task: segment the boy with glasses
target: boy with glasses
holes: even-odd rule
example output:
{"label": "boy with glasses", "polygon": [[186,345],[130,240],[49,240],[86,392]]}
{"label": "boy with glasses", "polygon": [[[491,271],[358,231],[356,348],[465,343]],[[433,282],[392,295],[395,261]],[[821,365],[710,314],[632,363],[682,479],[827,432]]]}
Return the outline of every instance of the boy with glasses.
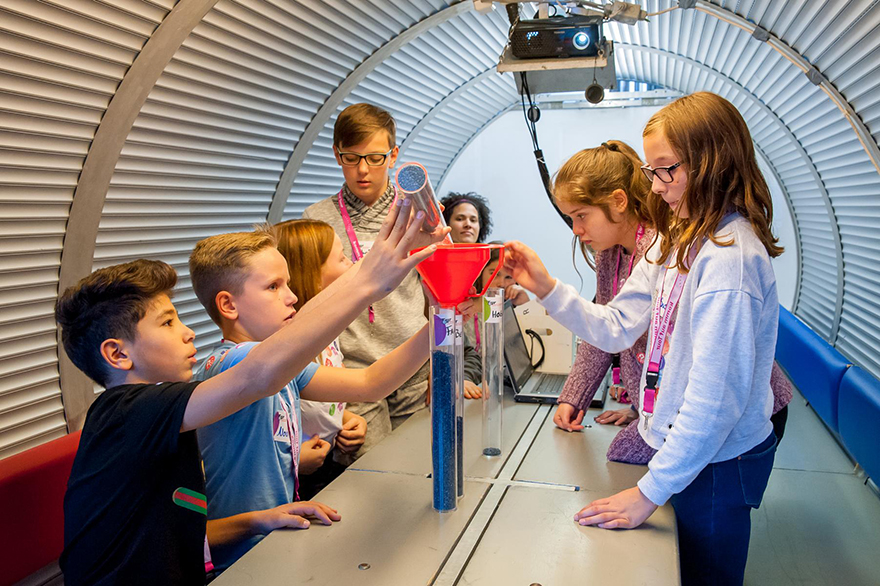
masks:
{"label": "boy with glasses", "polygon": [[[387,213],[396,197],[396,190],[388,173],[397,160],[396,125],[390,113],[374,105],[362,103],[347,107],[339,115],[334,126],[333,151],[344,177],[344,183],[338,193],[306,208],[303,218],[321,220],[331,225],[342,240],[345,253],[355,262],[369,250]],[[425,297],[417,277],[413,271],[396,290],[361,314],[339,337],[345,366],[364,369],[401,344],[421,328],[427,321],[424,313]],[[429,367],[425,365],[410,379],[384,400],[374,403],[349,403],[347,409],[367,419],[367,431],[365,442],[357,453],[348,455],[338,454],[334,457],[346,466],[368,451],[413,413],[425,407]]]}

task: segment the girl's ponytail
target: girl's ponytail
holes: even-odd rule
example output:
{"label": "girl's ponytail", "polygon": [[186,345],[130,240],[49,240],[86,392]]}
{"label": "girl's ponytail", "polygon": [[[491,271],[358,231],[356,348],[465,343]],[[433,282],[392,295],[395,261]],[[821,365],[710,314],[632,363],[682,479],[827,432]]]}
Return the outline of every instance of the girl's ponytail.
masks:
{"label": "girl's ponytail", "polygon": [[[567,160],[557,172],[553,179],[551,190],[555,199],[559,201],[566,201],[582,205],[600,208],[608,219],[612,220],[610,206],[613,201],[612,193],[619,189],[626,193],[628,202],[626,213],[627,221],[648,226],[653,226],[653,219],[648,208],[648,203],[651,196],[651,185],[640,169],[642,162],[635,150],[622,141],[610,140],[597,147],[580,151]],[[582,243],[581,250],[586,260],[593,266],[590,252]]]}
{"label": "girl's ponytail", "polygon": [[642,163],[637,153],[628,145],[622,141],[610,140],[595,148],[580,151],[567,160],[557,172],[553,179],[551,190],[555,199],[593,207],[601,208],[610,221],[610,205],[613,201],[611,194],[617,189],[623,190],[628,196],[627,216],[636,222],[645,223],[650,221],[647,206],[651,185],[640,170]]}

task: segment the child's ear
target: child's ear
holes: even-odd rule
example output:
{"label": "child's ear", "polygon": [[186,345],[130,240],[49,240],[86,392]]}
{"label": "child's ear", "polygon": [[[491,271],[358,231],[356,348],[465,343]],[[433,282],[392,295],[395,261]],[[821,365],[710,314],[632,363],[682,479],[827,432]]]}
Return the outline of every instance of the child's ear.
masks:
{"label": "child's ear", "polygon": [[129,356],[123,340],[119,339],[108,339],[103,341],[100,347],[100,352],[103,359],[113,368],[121,370],[131,370],[133,367],[133,362]]}
{"label": "child's ear", "polygon": [[624,190],[620,189],[616,189],[613,193],[612,191],[613,205],[614,209],[619,213],[625,213],[628,207],[628,196]]}
{"label": "child's ear", "polygon": [[389,163],[388,167],[389,169],[394,167],[399,153],[399,146],[394,146],[391,153],[389,157]]}
{"label": "child's ear", "polygon": [[332,148],[333,150],[334,155],[337,162],[341,167],[342,163],[342,162],[339,155],[339,152],[336,145],[334,144]]}
{"label": "child's ear", "polygon": [[233,295],[227,291],[220,291],[215,298],[215,303],[219,313],[222,317],[228,320],[233,321],[238,318],[238,313],[236,303]]}

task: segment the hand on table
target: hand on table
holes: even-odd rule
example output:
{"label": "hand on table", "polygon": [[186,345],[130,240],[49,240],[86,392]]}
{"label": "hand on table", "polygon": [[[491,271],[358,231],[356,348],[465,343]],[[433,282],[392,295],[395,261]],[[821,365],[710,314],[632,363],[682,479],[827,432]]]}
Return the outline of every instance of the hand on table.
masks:
{"label": "hand on table", "polygon": [[615,400],[619,400],[622,392],[625,390],[623,386],[619,385],[611,384],[609,387],[609,394],[611,398]]}
{"label": "hand on table", "polygon": [[625,409],[612,410],[608,410],[595,417],[595,421],[600,424],[613,424],[617,426],[623,426],[627,425],[638,418],[638,413],[634,410],[630,408],[623,408]]}
{"label": "hand on table", "polygon": [[571,432],[574,431],[580,431],[584,429],[582,422],[585,412],[568,403],[559,403],[553,419],[554,423],[561,429]]}
{"label": "hand on table", "polygon": [[482,398],[482,388],[478,385],[468,380],[464,380],[464,397],[467,399],[478,399]]}
{"label": "hand on table", "polygon": [[307,529],[311,524],[308,518],[316,519],[325,525],[330,525],[335,521],[340,521],[341,517],[335,509],[321,503],[313,501],[299,501],[297,502],[289,503],[270,509],[254,512],[255,518],[255,528],[259,534],[267,534],[276,529],[284,527],[302,529]]}
{"label": "hand on table", "polygon": [[616,494],[610,497],[594,501],[579,511],[573,518],[581,525],[596,525],[601,528],[609,529],[620,528],[628,529],[637,527],[650,517],[658,507],[640,492],[639,487],[634,487]]}

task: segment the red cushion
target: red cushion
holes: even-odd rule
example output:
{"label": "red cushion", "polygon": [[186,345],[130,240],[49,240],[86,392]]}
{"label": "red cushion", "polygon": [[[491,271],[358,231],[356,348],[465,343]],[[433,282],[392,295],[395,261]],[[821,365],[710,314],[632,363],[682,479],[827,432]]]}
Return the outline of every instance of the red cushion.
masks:
{"label": "red cushion", "polygon": [[63,546],[63,500],[81,432],[76,432],[4,459],[0,460],[0,564],[0,586],[15,583],[57,559],[61,554]]}

